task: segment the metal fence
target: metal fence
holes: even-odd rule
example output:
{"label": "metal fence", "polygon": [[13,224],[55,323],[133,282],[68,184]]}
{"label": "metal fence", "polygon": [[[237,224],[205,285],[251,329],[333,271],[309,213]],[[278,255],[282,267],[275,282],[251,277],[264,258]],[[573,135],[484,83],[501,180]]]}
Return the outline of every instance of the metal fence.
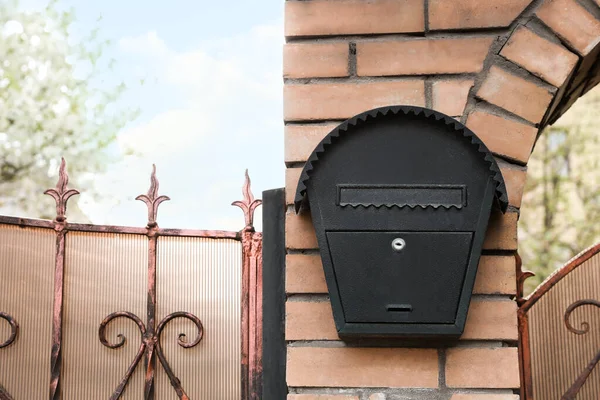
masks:
{"label": "metal fence", "polygon": [[586,250],[574,258],[545,281],[527,298],[522,297],[522,281],[531,273],[523,273],[518,265],[520,289],[517,300],[520,305],[518,316],[519,323],[522,385],[521,396],[523,400],[548,400],[552,399],[571,400],[598,400],[600,392],[600,370],[597,366],[600,360],[600,298],[600,244]]}
{"label": "metal fence", "polygon": [[262,327],[261,323],[262,235],[253,229],[253,212],[262,202],[253,198],[247,172],[242,201],[233,202],[244,211],[245,226],[240,232],[170,229],[159,228],[157,221],[158,206],[169,198],[158,193],[159,186],[153,166],[149,192],[136,198],[147,205],[148,222],[144,228],[67,223],[65,215],[68,199],[80,192],[68,188],[68,178],[63,159],[57,187],[45,191],[56,200],[56,218],[51,221],[0,216],[0,320],[0,370],[0,400],[43,398],[49,394],[50,399],[80,399],[157,398],[246,400],[259,398],[260,386]]}

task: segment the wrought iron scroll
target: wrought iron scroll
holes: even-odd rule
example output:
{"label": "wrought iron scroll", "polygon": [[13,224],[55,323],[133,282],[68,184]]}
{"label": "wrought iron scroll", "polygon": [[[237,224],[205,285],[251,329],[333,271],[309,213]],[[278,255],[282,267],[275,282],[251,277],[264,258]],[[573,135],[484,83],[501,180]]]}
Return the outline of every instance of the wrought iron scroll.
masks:
{"label": "wrought iron scroll", "polygon": [[[570,317],[575,310],[583,306],[590,305],[600,308],[600,301],[589,299],[580,300],[573,303],[568,307],[564,315],[564,321],[568,330],[573,333],[579,335],[583,335],[588,333],[590,329],[590,324],[586,321],[582,322],[580,329],[576,328],[571,324]],[[596,366],[600,361],[600,350],[586,367],[567,391],[561,398],[561,400],[574,400]]]}
{"label": "wrought iron scroll", "polygon": [[0,400],[14,400],[13,398],[1,384],[0,387]]}
{"label": "wrought iron scroll", "polygon": [[111,344],[106,338],[106,327],[112,321],[118,318],[124,318],[129,319],[136,323],[140,331],[141,339],[140,347],[135,357],[110,399],[114,400],[120,398],[137,366],[144,356],[145,370],[144,399],[150,400],[155,398],[155,372],[156,356],[166,372],[173,387],[179,399],[189,400],[180,381],[174,373],[165,356],[160,343],[160,336],[165,326],[175,318],[184,318],[193,322],[197,329],[196,339],[188,343],[185,333],[179,334],[178,344],[184,348],[190,348],[196,346],[203,338],[203,325],[199,318],[189,313],[183,312],[175,312],[168,315],[156,325],[156,267],[157,263],[156,252],[158,234],[157,213],[159,204],[170,199],[166,196],[158,196],[159,185],[156,175],[156,169],[153,164],[150,188],[147,194],[141,195],[135,198],[146,203],[148,210],[148,222],[146,228],[149,242],[148,253],[148,285],[147,324],[145,325],[139,317],[129,312],[122,311],[110,314],[101,322],[99,330],[99,339],[103,345],[112,349],[117,349],[125,344],[126,339],[122,334],[118,335],[119,341]]}
{"label": "wrought iron scroll", "polygon": [[242,250],[242,315],[241,319],[242,331],[242,400],[260,400],[262,389],[261,385],[262,365],[262,233],[256,232],[253,225],[255,209],[262,204],[261,200],[255,199],[251,189],[251,181],[246,169],[245,180],[242,190],[243,200],[233,202],[232,205],[240,207],[244,214],[246,227],[241,231]]}
{"label": "wrought iron scroll", "polygon": [[2,312],[0,312],[0,318],[6,320],[9,324],[11,328],[11,332],[8,338],[8,339],[3,342],[0,342],[0,349],[8,346],[14,342],[15,341],[18,334],[19,326],[15,319],[13,317],[6,313]]}
{"label": "wrought iron scroll", "polygon": [[[12,344],[16,340],[18,333],[19,325],[13,317],[6,313],[0,311],[0,319],[4,319],[9,323],[11,330],[9,337],[4,342],[0,342],[0,349],[8,346]],[[13,400],[13,398],[4,387],[0,384],[0,400]]]}
{"label": "wrought iron scroll", "polygon": [[79,193],[79,191],[72,189],[68,189],[68,177],[65,160],[62,157],[59,172],[59,176],[56,188],[47,189],[44,193],[53,197],[56,203],[56,216],[54,220],[54,229],[57,233],[56,242],[55,263],[54,286],[53,318],[52,325],[51,373],[50,390],[50,399],[59,399],[61,396],[61,388],[62,342],[63,300],[64,278],[65,250],[65,237],[67,229],[66,215],[67,203],[70,197]]}

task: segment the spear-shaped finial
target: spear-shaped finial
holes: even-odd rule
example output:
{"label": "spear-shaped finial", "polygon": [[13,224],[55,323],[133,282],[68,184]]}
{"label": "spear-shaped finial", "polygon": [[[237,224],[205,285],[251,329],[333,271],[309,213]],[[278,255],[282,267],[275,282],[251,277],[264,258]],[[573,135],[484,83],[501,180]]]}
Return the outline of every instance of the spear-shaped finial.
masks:
{"label": "spear-shaped finial", "polygon": [[262,204],[262,200],[258,199],[255,200],[251,190],[251,181],[249,177],[248,171],[246,168],[245,175],[245,182],[242,188],[243,200],[233,202],[232,205],[240,207],[244,213],[246,227],[253,227],[254,212],[257,207]]}
{"label": "spear-shaped finial", "polygon": [[77,190],[73,189],[68,189],[68,175],[66,171],[66,163],[64,158],[61,158],[61,162],[59,170],[59,176],[56,188],[52,188],[45,191],[44,193],[54,198],[56,203],[56,214],[55,221],[61,223],[66,222],[66,208],[68,199],[72,196],[81,193]]}
{"label": "spear-shaped finial", "polygon": [[143,201],[147,205],[148,209],[148,220],[147,227],[152,228],[157,226],[157,222],[156,222],[158,206],[164,201],[170,200],[169,196],[158,196],[159,183],[156,177],[156,167],[154,163],[152,167],[152,172],[150,182],[151,182],[149,190],[147,195],[143,194],[136,197],[136,201],[137,200]]}

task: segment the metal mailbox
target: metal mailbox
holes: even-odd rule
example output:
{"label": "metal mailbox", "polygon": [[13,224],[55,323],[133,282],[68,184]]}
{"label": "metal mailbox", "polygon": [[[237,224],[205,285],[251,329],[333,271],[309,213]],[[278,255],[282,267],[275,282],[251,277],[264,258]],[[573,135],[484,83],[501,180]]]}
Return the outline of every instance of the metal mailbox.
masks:
{"label": "metal mailbox", "polygon": [[300,177],[295,199],[296,212],[310,208],[319,246],[337,329],[341,336],[459,337],[463,331],[488,220],[494,204],[504,212],[508,205],[505,184],[497,163],[490,152],[477,136],[462,124],[438,112],[418,107],[394,106],[371,110],[349,119],[330,132],[313,151]]}

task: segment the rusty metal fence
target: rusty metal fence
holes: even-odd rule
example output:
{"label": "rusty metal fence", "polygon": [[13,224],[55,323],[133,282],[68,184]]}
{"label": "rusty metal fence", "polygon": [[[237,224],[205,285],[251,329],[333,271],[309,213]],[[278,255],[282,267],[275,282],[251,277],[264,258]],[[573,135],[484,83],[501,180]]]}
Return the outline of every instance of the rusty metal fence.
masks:
{"label": "rusty metal fence", "polygon": [[525,400],[596,400],[600,398],[600,369],[597,365],[600,361],[600,243],[582,252],[548,278],[528,298],[523,298],[522,293],[523,282],[531,273],[521,271],[520,259],[517,266],[519,289],[517,300],[519,304],[518,319],[519,324],[522,386],[521,391],[521,398]]}
{"label": "rusty metal fence", "polygon": [[158,398],[246,400],[259,398],[260,385],[262,330],[261,319],[262,235],[253,229],[253,212],[262,202],[253,198],[247,173],[243,191],[243,200],[233,202],[244,211],[245,226],[240,232],[167,229],[158,228],[157,219],[158,206],[169,198],[158,193],[159,186],[153,166],[149,192],[136,198],[147,205],[149,223],[142,228],[67,223],[65,214],[68,200],[79,191],[67,188],[68,178],[63,159],[57,187],[45,191],[56,200],[56,219],[49,221],[0,216],[0,400],[49,398],[80,399]]}

